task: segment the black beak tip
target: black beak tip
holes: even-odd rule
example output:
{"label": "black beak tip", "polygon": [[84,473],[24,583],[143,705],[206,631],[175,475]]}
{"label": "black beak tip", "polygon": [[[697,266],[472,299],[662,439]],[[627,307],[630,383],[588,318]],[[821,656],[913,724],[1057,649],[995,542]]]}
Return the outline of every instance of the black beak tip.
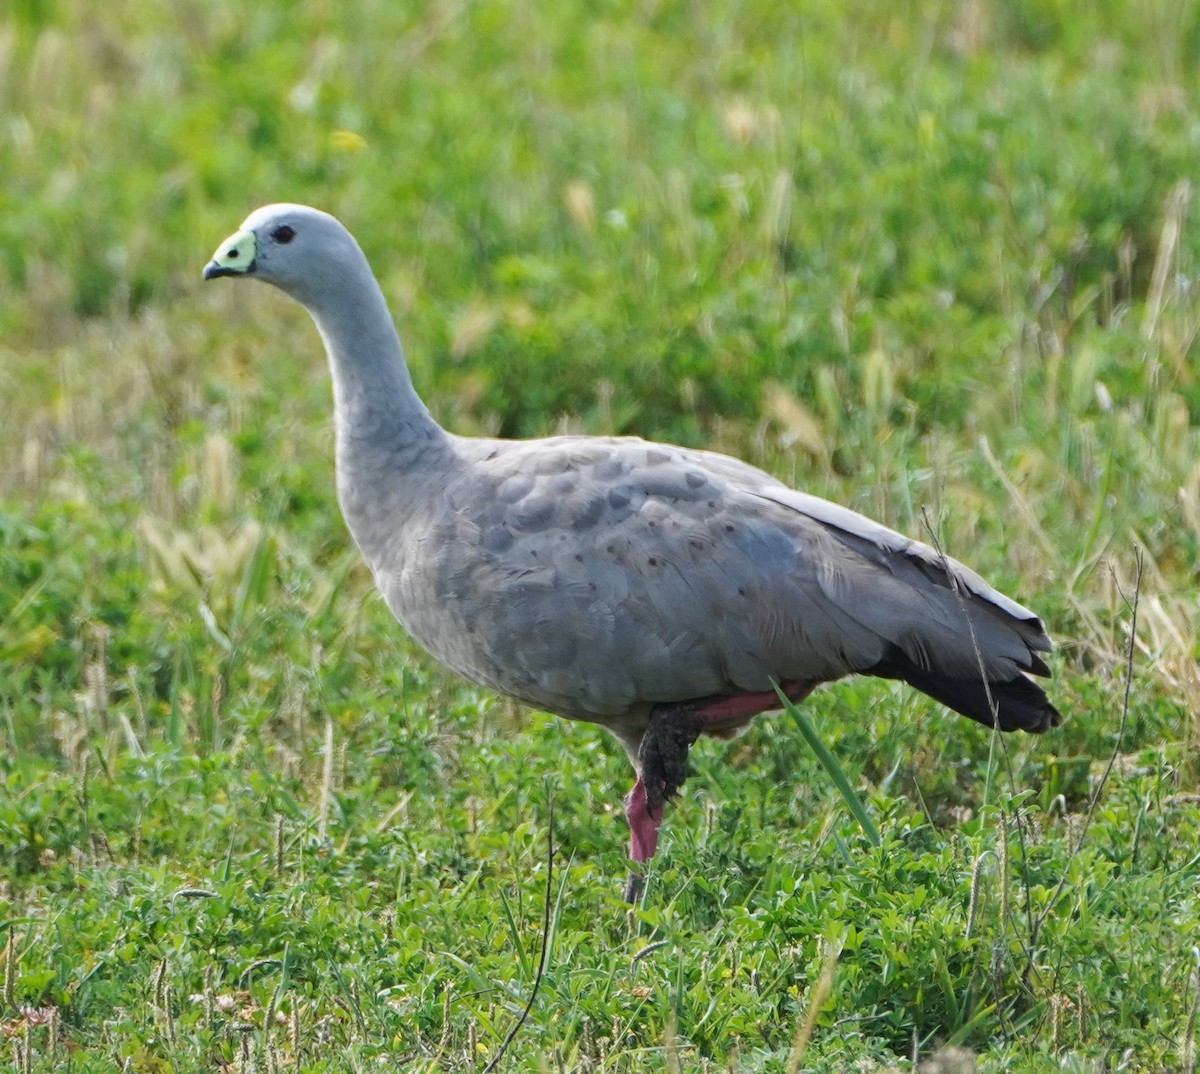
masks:
{"label": "black beak tip", "polygon": [[203,281],[221,277],[229,277],[249,275],[253,273],[254,263],[244,269],[229,268],[221,265],[213,259],[205,267],[202,275]]}

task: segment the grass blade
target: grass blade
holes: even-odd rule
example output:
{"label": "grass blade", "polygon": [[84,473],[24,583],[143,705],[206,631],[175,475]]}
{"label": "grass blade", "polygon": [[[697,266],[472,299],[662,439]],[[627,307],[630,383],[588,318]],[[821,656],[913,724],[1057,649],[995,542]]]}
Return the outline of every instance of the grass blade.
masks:
{"label": "grass blade", "polygon": [[861,799],[849,781],[836,758],[819,737],[815,727],[799,707],[790,701],[776,683],[772,684],[781,701],[783,708],[796,723],[808,744],[821,762],[837,788],[850,811],[858,821],[864,833],[874,847],[881,846],[881,839]]}

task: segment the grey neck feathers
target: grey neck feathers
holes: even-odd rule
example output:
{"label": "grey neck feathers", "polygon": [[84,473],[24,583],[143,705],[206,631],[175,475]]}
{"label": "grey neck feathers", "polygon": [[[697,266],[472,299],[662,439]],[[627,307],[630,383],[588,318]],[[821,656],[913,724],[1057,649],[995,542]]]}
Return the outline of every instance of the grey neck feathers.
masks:
{"label": "grey neck feathers", "polygon": [[414,390],[387,303],[364,257],[358,264],[341,266],[342,272],[313,293],[305,303],[325,343],[333,382],[339,465],[352,465],[356,460],[376,462],[380,457],[419,452],[447,438]]}

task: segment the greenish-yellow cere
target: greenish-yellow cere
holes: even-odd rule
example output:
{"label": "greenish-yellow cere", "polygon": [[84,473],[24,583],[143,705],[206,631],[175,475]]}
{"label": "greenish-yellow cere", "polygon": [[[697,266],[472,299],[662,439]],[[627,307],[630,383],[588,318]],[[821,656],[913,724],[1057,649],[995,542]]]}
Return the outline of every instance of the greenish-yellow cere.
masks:
{"label": "greenish-yellow cere", "polygon": [[247,272],[253,264],[256,256],[256,238],[251,230],[240,230],[219,246],[212,259],[219,267],[236,272]]}

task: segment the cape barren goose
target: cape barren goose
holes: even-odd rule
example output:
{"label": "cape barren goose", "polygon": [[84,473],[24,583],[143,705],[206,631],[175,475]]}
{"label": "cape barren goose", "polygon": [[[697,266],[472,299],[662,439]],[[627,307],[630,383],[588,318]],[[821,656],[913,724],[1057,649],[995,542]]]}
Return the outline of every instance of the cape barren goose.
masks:
{"label": "cape barren goose", "polygon": [[277,287],[308,309],[325,344],[333,381],[338,495],[347,524],[394,616],[431,655],[461,675],[533,707],[607,727],[623,744],[638,776],[625,801],[633,860],[645,863],[655,852],[663,808],[685,779],[687,752],[701,733],[727,737],[763,711],[779,708],[773,681],[797,702],[820,684],[855,673],[902,680],[963,715],[1002,730],[1042,731],[1059,723],[1059,713],[1029,674],[1045,676],[1051,643],[1035,614],[988,586],[974,571],[855,512],[795,490],[734,457],[627,438],[568,436],[528,441],[460,438],[440,428],[414,391],[386,301],[357,242],[334,217],[305,206],[280,204],[258,209],[215,253],[203,277],[258,278]]}

